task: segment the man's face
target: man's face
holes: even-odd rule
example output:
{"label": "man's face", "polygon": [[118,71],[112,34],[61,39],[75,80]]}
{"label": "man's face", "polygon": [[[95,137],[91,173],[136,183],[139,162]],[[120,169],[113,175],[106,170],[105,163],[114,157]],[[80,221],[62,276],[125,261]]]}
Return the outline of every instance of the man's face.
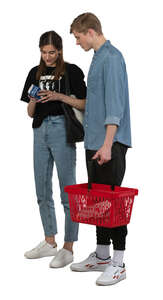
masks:
{"label": "man's face", "polygon": [[92,49],[92,38],[89,31],[86,34],[77,32],[75,31],[73,31],[74,36],[76,39],[76,44],[81,46],[81,48],[82,48],[86,51],[90,51],[88,50]]}

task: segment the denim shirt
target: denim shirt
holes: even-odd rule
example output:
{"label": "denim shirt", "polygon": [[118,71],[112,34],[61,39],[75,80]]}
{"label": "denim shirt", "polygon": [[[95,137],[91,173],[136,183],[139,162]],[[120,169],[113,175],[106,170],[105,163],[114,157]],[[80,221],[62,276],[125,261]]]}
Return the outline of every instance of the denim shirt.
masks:
{"label": "denim shirt", "polygon": [[94,54],[88,75],[87,84],[87,96],[84,121],[85,137],[84,144],[86,149],[97,150],[103,145],[106,133],[106,124],[113,124],[118,126],[114,139],[114,143],[117,141],[130,147],[131,147],[130,111],[129,106],[128,83],[125,63],[122,54],[116,48],[111,45],[110,41],[106,41]]}

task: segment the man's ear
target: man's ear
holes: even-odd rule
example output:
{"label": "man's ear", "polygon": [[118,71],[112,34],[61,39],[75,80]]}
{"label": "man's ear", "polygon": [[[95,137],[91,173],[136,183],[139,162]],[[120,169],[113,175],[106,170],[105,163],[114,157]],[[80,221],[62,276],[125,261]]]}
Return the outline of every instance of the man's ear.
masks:
{"label": "man's ear", "polygon": [[89,28],[87,32],[88,34],[89,32],[90,37],[93,37],[95,32],[93,29]]}

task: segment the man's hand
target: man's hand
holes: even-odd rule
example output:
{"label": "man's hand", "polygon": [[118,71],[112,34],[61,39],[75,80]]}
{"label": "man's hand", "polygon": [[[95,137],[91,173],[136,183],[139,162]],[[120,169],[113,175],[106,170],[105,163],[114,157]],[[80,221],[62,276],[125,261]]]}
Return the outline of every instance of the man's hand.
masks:
{"label": "man's hand", "polygon": [[100,148],[92,158],[92,159],[96,159],[98,160],[98,164],[101,165],[111,160],[111,151],[114,138],[115,134],[117,130],[117,125],[112,124],[108,124],[106,130],[106,134],[103,146]]}
{"label": "man's hand", "polygon": [[93,159],[97,159],[99,165],[103,165],[102,164],[107,162],[111,160],[111,147],[110,147],[103,145],[96,153],[92,158]]}

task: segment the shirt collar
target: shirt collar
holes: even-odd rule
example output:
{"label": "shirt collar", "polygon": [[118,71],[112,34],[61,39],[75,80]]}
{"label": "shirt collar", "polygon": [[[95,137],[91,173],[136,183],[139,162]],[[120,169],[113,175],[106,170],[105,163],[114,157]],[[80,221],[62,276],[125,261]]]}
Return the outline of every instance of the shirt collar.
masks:
{"label": "shirt collar", "polygon": [[103,50],[104,48],[109,46],[110,45],[110,41],[108,40],[96,51],[94,51],[94,57],[98,56]]}

